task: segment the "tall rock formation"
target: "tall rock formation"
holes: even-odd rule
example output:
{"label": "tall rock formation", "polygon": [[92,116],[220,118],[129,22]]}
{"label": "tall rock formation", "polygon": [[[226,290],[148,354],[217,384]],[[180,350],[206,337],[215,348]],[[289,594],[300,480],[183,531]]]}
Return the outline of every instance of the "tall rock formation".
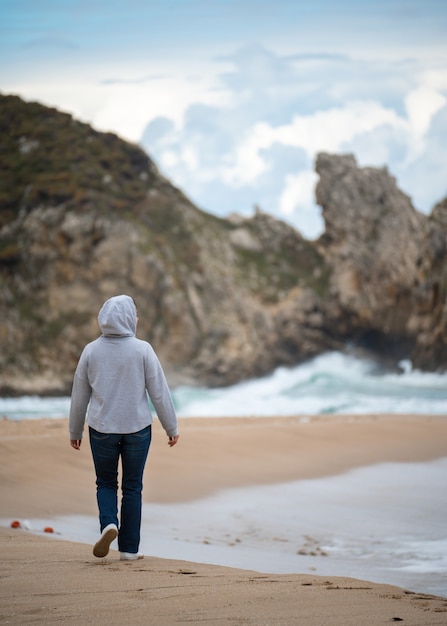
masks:
{"label": "tall rock formation", "polygon": [[446,330],[447,310],[446,306],[447,280],[446,244],[447,238],[447,215],[445,202],[438,205],[430,218],[418,213],[412,205],[410,198],[397,188],[395,180],[386,169],[368,168],[359,169],[353,155],[339,156],[320,154],[316,162],[316,170],[320,177],[316,190],[317,202],[322,206],[326,229],[320,241],[320,250],[333,269],[331,276],[331,292],[346,321],[348,332],[355,343],[375,350],[394,359],[409,358],[416,367],[432,369],[445,366],[447,361]]}

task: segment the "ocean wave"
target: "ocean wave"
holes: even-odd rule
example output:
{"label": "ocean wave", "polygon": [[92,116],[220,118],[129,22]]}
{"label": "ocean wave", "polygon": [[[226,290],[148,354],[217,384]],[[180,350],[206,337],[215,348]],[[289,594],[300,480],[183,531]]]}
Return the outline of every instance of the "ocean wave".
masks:
{"label": "ocean wave", "polygon": [[[410,363],[404,360],[401,365],[401,372],[384,372],[377,362],[332,351],[294,367],[279,367],[272,374],[224,388],[189,387],[184,386],[173,389],[173,396],[179,417],[192,417],[295,415],[390,413],[430,414],[447,415],[447,375],[413,370]],[[64,417],[68,415],[70,401],[69,397],[53,398],[27,396],[19,398],[0,398],[0,415],[14,420]]]}

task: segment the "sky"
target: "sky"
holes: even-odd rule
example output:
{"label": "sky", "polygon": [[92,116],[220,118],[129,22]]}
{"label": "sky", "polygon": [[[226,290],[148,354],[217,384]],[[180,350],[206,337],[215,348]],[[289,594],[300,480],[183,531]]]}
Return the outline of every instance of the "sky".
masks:
{"label": "sky", "polygon": [[447,195],[447,1],[439,0],[188,0],[0,0],[0,93],[18,95],[66,111],[100,131],[110,131],[143,147],[162,172],[200,208],[223,217],[235,212],[250,217],[255,206],[293,225],[309,240],[318,237],[324,229],[320,208],[315,205],[315,157],[319,152],[354,153],[360,166],[387,167],[418,210],[428,214],[436,203]]}

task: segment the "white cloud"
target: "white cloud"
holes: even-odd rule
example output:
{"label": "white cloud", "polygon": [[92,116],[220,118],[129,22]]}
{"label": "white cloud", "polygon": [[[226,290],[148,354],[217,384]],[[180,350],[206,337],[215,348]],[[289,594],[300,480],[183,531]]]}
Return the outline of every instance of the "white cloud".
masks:
{"label": "white cloud", "polygon": [[430,89],[437,91],[447,91],[447,70],[437,69],[430,69],[423,73],[421,81],[424,84]]}
{"label": "white cloud", "polygon": [[199,169],[199,159],[198,155],[194,149],[190,146],[184,146],[182,153],[182,159],[190,171],[195,172]]}
{"label": "white cloud", "polygon": [[[416,161],[423,154],[427,147],[425,137],[430,128],[433,118],[447,103],[447,99],[444,95],[427,84],[427,83],[437,83],[440,87],[442,78],[439,74],[436,76],[428,76],[426,84],[422,84],[408,93],[405,99],[405,104],[411,136],[409,139],[409,147],[405,161],[405,167]],[[445,86],[447,88],[447,80]]]}
{"label": "white cloud", "polygon": [[356,135],[366,132],[370,132],[382,126],[387,125],[398,127],[402,127],[404,123],[394,111],[386,108],[378,102],[364,101],[351,101],[341,108],[333,108],[317,112],[310,116],[298,116],[294,117],[292,124],[278,129],[277,133],[278,139],[287,144],[303,148],[310,157],[321,151],[337,152],[344,143],[353,139]]}
{"label": "white cloud", "polygon": [[126,84],[117,83],[104,88],[110,90],[102,107],[98,109],[93,121],[96,127],[100,129],[118,128],[121,136],[135,142],[139,141],[148,122],[161,114],[173,120],[177,128],[182,126],[184,113],[192,104],[201,103],[212,105],[222,105],[225,100],[225,94],[220,90],[212,89],[209,82],[205,79],[199,79],[192,81],[190,77],[177,74],[168,77],[161,76],[149,82]]}
{"label": "white cloud", "polygon": [[405,105],[411,130],[417,136],[421,137],[428,131],[433,116],[445,105],[447,101],[446,97],[429,87],[423,85],[408,93],[405,99]]}
{"label": "white cloud", "polygon": [[163,167],[168,169],[177,166],[179,163],[179,155],[173,150],[167,150],[161,153],[161,164]]}
{"label": "white cloud", "polygon": [[285,179],[285,186],[279,198],[279,210],[283,215],[290,216],[294,213],[297,207],[306,208],[313,205],[314,201],[314,191],[318,178],[317,174],[313,171],[302,171],[295,175],[288,175]]}
{"label": "white cloud", "polygon": [[234,158],[226,160],[231,160],[232,165],[224,167],[222,171],[223,178],[227,184],[237,187],[255,181],[267,168],[265,161],[259,153],[263,149],[269,148],[273,142],[273,130],[268,124],[262,123],[258,123],[247,133],[247,137],[236,147],[234,153]]}
{"label": "white cloud", "polygon": [[335,152],[358,135],[372,131],[386,125],[402,130],[407,128],[407,123],[393,111],[376,102],[355,101],[347,103],[344,107],[322,110],[310,115],[296,115],[290,124],[282,125],[275,127],[265,122],[256,124],[236,148],[232,166],[224,169],[223,173],[226,183],[236,186],[254,182],[267,170],[267,163],[262,154],[276,143],[304,150],[311,160],[319,151]]}
{"label": "white cloud", "polygon": [[287,221],[291,223],[308,239],[314,239],[323,231],[323,221],[320,213],[316,210],[314,201],[315,187],[318,180],[318,175],[312,170],[303,170],[296,174],[286,176],[283,190],[279,198],[279,212]]}

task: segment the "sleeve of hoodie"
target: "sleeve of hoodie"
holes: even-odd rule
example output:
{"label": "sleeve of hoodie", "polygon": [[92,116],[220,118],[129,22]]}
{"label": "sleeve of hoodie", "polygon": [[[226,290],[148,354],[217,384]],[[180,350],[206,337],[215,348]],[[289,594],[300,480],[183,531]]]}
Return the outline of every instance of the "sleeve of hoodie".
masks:
{"label": "sleeve of hoodie", "polygon": [[178,426],[176,413],[168,385],[161,365],[152,347],[148,343],[148,354],[145,363],[145,371],[146,387],[159,419],[167,435],[171,437],[178,435]]}
{"label": "sleeve of hoodie", "polygon": [[84,349],[77,366],[74,378],[71,399],[69,418],[69,426],[70,440],[77,440],[82,439],[87,409],[91,395],[91,388],[88,379],[87,372],[88,358],[87,351]]}

